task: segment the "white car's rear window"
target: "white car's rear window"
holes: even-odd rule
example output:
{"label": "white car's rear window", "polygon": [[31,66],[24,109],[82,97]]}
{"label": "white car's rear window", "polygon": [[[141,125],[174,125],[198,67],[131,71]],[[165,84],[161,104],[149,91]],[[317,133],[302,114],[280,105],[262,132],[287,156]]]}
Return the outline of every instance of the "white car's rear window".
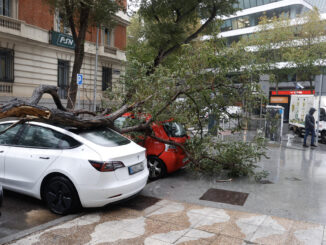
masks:
{"label": "white car's rear window", "polygon": [[104,129],[98,129],[86,131],[79,132],[78,134],[84,138],[94,143],[102,146],[111,147],[119,146],[129,144],[130,140],[124,137],[112,130],[107,128],[102,128]]}

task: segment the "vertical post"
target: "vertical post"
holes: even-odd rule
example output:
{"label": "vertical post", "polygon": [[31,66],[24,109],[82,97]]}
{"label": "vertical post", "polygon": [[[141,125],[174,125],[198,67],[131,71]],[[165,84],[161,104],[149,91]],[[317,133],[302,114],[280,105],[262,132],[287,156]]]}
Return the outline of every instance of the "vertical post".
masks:
{"label": "vertical post", "polygon": [[79,84],[77,88],[79,89],[77,90],[78,96],[78,110],[82,109],[80,107],[80,86]]}
{"label": "vertical post", "polygon": [[93,101],[94,105],[93,103],[93,109],[95,113],[96,111],[96,100],[97,84],[97,78],[98,62],[98,46],[99,32],[99,28],[97,25],[97,29],[96,44],[96,50],[95,65],[94,82],[94,88]]}
{"label": "vertical post", "polygon": [[317,145],[318,145],[319,133],[320,117],[321,98],[322,94],[323,82],[324,74],[324,70],[322,67],[321,72],[321,77],[319,87],[319,94],[318,109],[317,120],[318,124],[317,122],[316,138],[315,140]]}

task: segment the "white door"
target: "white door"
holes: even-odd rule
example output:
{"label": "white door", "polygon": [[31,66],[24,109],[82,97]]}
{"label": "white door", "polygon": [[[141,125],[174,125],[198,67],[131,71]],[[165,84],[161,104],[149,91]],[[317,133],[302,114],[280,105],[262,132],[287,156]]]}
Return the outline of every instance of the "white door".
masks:
{"label": "white door", "polygon": [[[18,125],[8,130],[2,134],[0,134],[0,182],[2,185],[4,181],[5,161],[5,157],[9,150],[10,150],[11,146],[13,143],[17,134],[17,133],[21,127],[21,125]],[[0,124],[0,132],[1,132],[7,129],[11,124],[12,123],[6,123],[4,124]]]}
{"label": "white door", "polygon": [[42,175],[57,158],[61,155],[62,151],[59,147],[59,145],[61,134],[48,128],[34,125],[26,125],[26,127],[23,131],[16,145],[11,147],[5,158],[5,186],[24,191],[30,191]]}

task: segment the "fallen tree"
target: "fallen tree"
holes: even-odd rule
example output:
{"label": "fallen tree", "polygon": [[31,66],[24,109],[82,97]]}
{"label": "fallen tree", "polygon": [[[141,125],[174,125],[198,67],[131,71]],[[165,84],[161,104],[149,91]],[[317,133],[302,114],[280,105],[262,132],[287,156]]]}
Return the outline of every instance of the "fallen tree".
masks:
{"label": "fallen tree", "polygon": [[[207,125],[206,113],[212,114],[217,122],[226,115],[230,118],[234,117],[228,113],[227,107],[245,99],[247,104],[257,92],[254,82],[250,79],[255,71],[249,70],[250,66],[243,66],[250,61],[247,53],[233,47],[230,50],[216,40],[204,43],[182,46],[171,64],[165,66],[159,65],[149,74],[148,69],[151,65],[142,63],[131,57],[128,63],[126,75],[121,82],[123,90],[108,91],[109,103],[103,109],[102,113],[95,114],[91,112],[79,110],[75,111],[64,107],[58,96],[56,87],[45,85],[36,88],[31,98],[27,101],[15,99],[2,106],[0,110],[0,119],[14,117],[20,119],[0,134],[18,124],[35,121],[76,128],[82,130],[103,127],[108,127],[124,134],[141,134],[145,137],[151,137],[165,144],[175,145],[181,148],[187,155],[191,162],[190,167],[196,171],[214,174],[225,171],[233,176],[257,176],[256,163],[265,153],[260,137],[251,142],[241,142],[235,141],[221,142],[215,134],[204,134],[204,129]],[[183,145],[176,142],[162,139],[155,135],[151,128],[151,124],[172,119],[183,124],[186,128],[193,127],[197,133]],[[138,114],[152,115],[149,119],[137,122],[137,124],[120,129],[114,126],[114,121],[127,112]],[[45,93],[49,95],[54,99],[55,108],[48,108],[38,104]],[[230,72],[242,69],[242,73],[230,76]],[[215,127],[218,133],[224,129],[218,123]],[[208,69],[211,67],[218,67],[215,69]]]}

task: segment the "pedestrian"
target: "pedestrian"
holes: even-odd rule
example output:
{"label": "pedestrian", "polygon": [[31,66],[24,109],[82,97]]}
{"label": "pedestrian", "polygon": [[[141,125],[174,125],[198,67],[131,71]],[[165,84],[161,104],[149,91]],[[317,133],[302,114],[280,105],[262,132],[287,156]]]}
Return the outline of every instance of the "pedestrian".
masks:
{"label": "pedestrian", "polygon": [[315,129],[315,119],[313,115],[315,113],[316,109],[314,108],[310,108],[309,112],[305,117],[305,131],[304,142],[303,147],[308,147],[306,143],[307,138],[310,133],[311,133],[311,147],[317,147],[315,144],[315,136],[316,138]]}

